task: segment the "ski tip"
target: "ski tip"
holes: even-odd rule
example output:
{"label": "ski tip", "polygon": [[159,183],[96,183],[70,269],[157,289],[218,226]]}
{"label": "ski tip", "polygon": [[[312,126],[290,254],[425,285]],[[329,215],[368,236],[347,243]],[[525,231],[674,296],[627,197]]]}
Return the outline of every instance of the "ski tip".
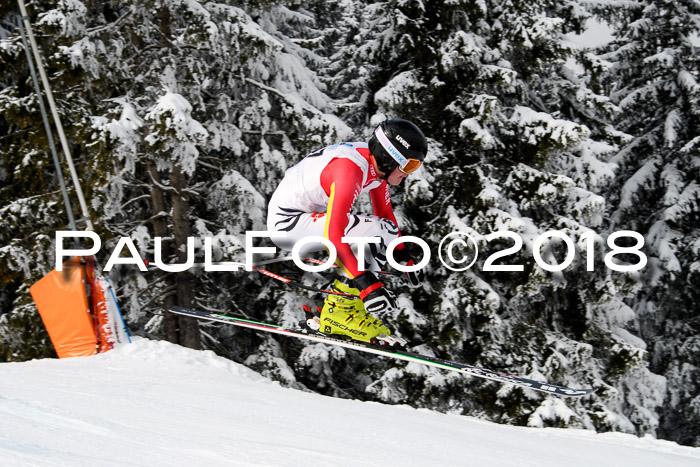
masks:
{"label": "ski tip", "polygon": [[575,389],[562,387],[555,393],[567,397],[582,397],[594,393],[595,389],[591,388],[579,389]]}

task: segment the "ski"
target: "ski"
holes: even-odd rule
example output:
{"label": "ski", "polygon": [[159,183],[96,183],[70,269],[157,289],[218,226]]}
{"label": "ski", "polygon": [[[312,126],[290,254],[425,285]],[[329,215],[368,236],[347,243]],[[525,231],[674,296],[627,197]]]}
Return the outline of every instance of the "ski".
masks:
{"label": "ski", "polygon": [[594,389],[576,389],[540,382],[526,378],[443,359],[406,350],[398,350],[390,348],[385,348],[357,341],[348,340],[300,328],[288,328],[272,324],[266,323],[199,310],[173,306],[168,311],[178,314],[205,320],[217,321],[241,327],[318,342],[330,344],[395,359],[419,363],[499,382],[506,383],[546,393],[569,397],[580,397],[592,393]]}

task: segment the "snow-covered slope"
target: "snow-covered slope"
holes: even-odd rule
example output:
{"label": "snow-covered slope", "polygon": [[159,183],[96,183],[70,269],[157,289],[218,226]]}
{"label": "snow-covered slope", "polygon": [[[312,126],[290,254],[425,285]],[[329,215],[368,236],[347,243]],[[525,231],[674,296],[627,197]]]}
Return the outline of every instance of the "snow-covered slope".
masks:
{"label": "snow-covered slope", "polygon": [[449,465],[490,466],[700,466],[700,449],[680,446],[674,443],[622,434],[597,434],[587,431],[502,426],[463,416],[447,415],[404,407],[335,399],[283,388],[244,367],[209,353],[194,351],[163,342],[137,339],[134,343],[97,357],[0,364],[0,466],[148,466],[289,465],[426,466]]}

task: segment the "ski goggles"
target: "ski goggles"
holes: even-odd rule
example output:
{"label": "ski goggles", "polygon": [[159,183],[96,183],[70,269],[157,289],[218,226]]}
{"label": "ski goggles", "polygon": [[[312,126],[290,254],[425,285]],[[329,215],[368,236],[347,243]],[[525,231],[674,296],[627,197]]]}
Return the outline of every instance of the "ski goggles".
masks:
{"label": "ski goggles", "polygon": [[398,164],[399,168],[403,173],[408,174],[415,172],[422,164],[420,160],[412,158],[407,158],[401,154],[394,144],[393,145],[382,129],[380,125],[375,131],[375,135],[382,146],[387,152]]}

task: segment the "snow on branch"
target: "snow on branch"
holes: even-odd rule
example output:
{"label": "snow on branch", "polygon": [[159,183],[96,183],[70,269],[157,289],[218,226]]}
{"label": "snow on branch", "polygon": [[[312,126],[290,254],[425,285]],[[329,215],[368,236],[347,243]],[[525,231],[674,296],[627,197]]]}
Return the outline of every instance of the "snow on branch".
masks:
{"label": "snow on branch", "polygon": [[553,118],[550,114],[536,111],[528,107],[520,106],[516,106],[512,115],[509,121],[515,124],[523,130],[524,136],[530,144],[536,145],[541,139],[546,138],[564,147],[577,143],[589,136],[590,132],[586,127],[567,120]]}

